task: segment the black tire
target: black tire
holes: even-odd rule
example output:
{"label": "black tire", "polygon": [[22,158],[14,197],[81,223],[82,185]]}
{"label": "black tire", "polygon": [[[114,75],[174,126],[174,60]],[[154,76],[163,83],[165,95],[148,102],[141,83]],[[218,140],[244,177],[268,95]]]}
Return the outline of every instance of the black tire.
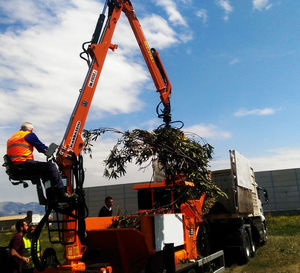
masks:
{"label": "black tire", "polygon": [[245,264],[248,263],[251,258],[251,245],[249,235],[247,231],[243,229],[241,232],[241,241],[240,258],[240,262],[241,264]]}

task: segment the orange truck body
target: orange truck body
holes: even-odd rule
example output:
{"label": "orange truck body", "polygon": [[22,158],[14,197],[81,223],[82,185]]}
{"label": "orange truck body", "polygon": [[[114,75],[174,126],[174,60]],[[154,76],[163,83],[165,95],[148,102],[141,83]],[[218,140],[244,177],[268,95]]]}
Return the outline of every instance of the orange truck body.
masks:
{"label": "orange truck body", "polygon": [[[44,272],[49,273],[68,272],[72,273],[87,272],[96,264],[98,269],[92,272],[119,273],[140,273],[148,266],[152,268],[161,267],[162,263],[161,256],[157,259],[157,253],[162,255],[162,251],[158,252],[155,248],[155,241],[154,218],[156,214],[182,214],[182,221],[184,240],[184,244],[175,248],[174,255],[175,266],[185,261],[196,260],[200,257],[197,248],[197,236],[199,225],[203,222],[202,215],[202,208],[205,197],[204,193],[199,200],[190,200],[180,205],[180,211],[173,209],[167,211],[145,210],[140,210],[138,214],[125,216],[129,218],[139,218],[140,222],[139,228],[111,228],[114,221],[118,220],[118,216],[106,217],[90,217],[86,218],[86,224],[87,244],[84,248],[80,250],[80,243],[76,242],[65,247],[66,255],[68,258],[65,263],[57,268],[46,268]],[[170,185],[166,185],[165,180],[161,182],[138,184],[133,187],[135,190],[146,189],[153,191],[173,187]],[[190,187],[194,184],[189,182],[176,181],[177,186]],[[170,191],[171,196],[174,192]]]}

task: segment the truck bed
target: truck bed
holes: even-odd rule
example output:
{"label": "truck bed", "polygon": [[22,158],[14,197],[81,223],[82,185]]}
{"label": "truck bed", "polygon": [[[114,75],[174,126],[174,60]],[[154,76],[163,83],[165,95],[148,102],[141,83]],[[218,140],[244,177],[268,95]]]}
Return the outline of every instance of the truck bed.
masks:
{"label": "truck bed", "polygon": [[212,180],[221,190],[225,192],[228,198],[220,197],[210,213],[216,216],[221,215],[232,215],[232,217],[236,217],[239,215],[247,215],[253,213],[253,208],[252,191],[249,189],[239,185],[238,182],[231,169],[226,169],[224,170],[212,171]]}

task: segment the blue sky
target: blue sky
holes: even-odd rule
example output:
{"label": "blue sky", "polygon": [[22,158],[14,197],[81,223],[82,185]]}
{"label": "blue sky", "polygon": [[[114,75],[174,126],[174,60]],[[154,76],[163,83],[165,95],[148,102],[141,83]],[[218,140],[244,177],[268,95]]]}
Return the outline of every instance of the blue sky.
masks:
{"label": "blue sky", "polygon": [[[173,120],[182,120],[185,125],[184,130],[195,132],[215,147],[214,159],[211,163],[212,169],[229,168],[229,149],[235,149],[248,158],[256,171],[300,167],[299,105],[300,97],[299,88],[299,40],[300,2],[289,0],[201,0],[131,0],[150,46],[158,50],[173,87],[171,103]],[[23,120],[34,122],[35,131],[45,144],[53,142],[60,143],[86,73],[87,65],[78,57],[83,42],[90,40],[99,14],[103,7],[103,1],[90,0],[44,1],[0,0],[0,107],[2,114],[0,118],[0,153],[5,154],[7,138],[18,129]],[[113,41],[120,46],[115,52],[108,54],[85,128],[90,129],[102,127],[112,127],[124,130],[135,128],[152,129],[161,124],[154,111],[159,99],[126,18],[122,16],[117,26]],[[85,158],[86,176],[85,186],[97,186],[109,184],[144,181],[151,179],[151,170],[142,173],[133,166],[129,167],[127,176],[119,181],[107,181],[102,177],[103,167],[102,162],[115,141],[115,136],[107,135],[95,143],[93,159]],[[0,201],[19,201],[28,202],[37,199],[33,187],[27,189],[11,186],[3,169],[0,169]],[[43,156],[36,154],[36,159],[44,160]]]}

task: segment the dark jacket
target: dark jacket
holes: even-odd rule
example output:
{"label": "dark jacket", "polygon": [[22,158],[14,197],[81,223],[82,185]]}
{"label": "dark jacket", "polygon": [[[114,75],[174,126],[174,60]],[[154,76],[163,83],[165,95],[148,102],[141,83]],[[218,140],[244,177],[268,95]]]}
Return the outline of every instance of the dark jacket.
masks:
{"label": "dark jacket", "polygon": [[112,210],[110,210],[105,206],[103,206],[100,210],[98,216],[99,217],[103,217],[112,216]]}

